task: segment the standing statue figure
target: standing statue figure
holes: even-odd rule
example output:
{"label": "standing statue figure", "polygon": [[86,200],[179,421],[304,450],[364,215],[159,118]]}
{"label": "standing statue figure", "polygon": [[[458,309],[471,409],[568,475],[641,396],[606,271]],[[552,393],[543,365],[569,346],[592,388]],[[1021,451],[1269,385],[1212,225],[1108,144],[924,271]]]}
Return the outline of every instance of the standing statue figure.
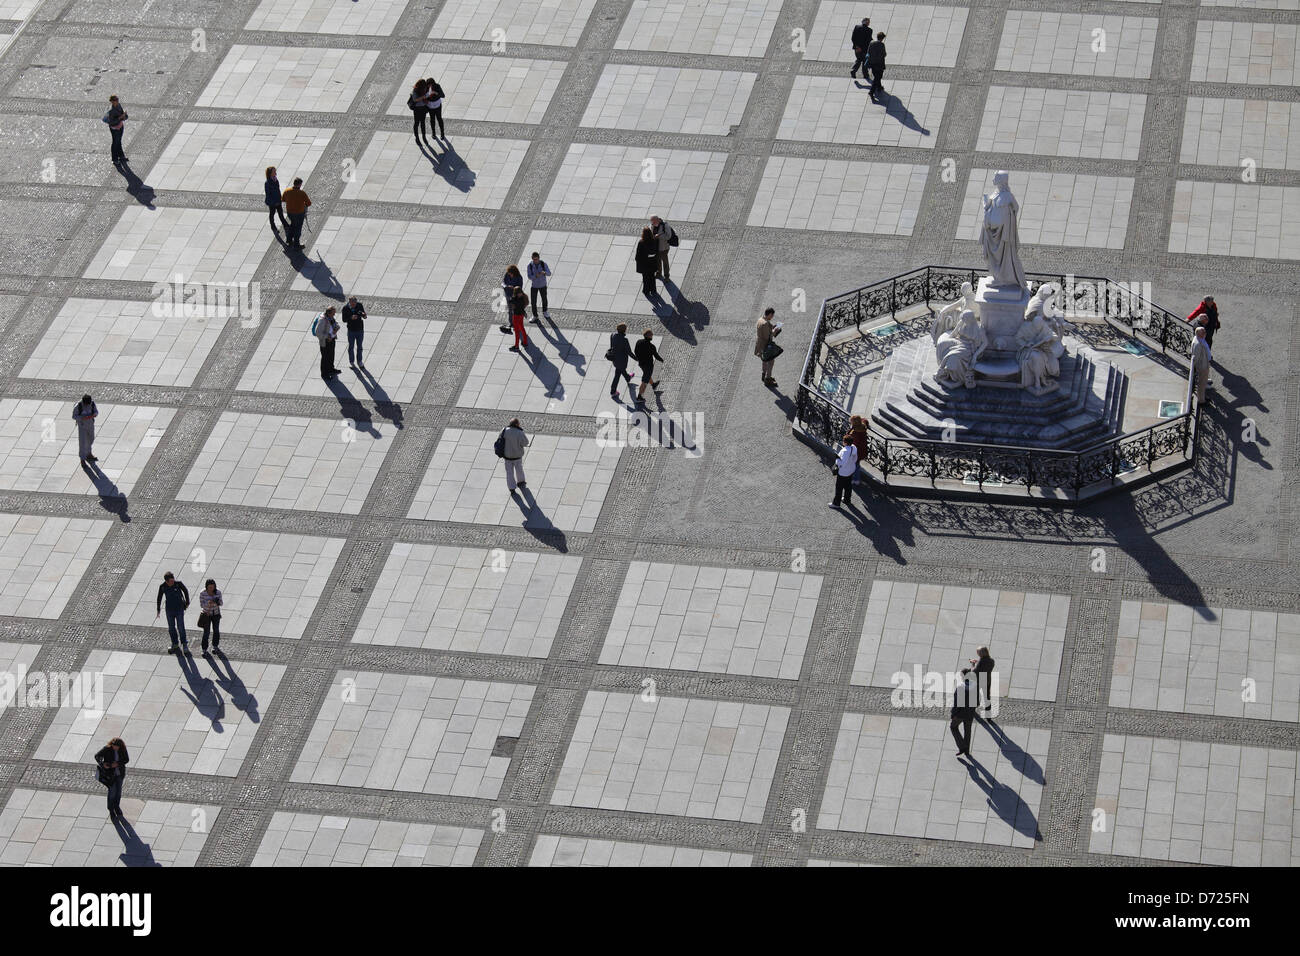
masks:
{"label": "standing statue figure", "polygon": [[1019,204],[1009,189],[1009,173],[999,170],[994,176],[994,193],[982,196],[983,222],[980,237],[981,246],[995,289],[1026,289],[1025,275],[1019,256],[1018,224]]}
{"label": "standing statue figure", "polygon": [[975,388],[974,365],[988,345],[986,334],[973,310],[967,308],[961,312],[958,327],[940,335],[936,344],[936,357],[939,365],[934,378],[939,384],[949,387]]}
{"label": "standing statue figure", "polygon": [[1041,301],[1036,309],[1027,310],[1024,322],[1016,337],[1018,345],[1017,359],[1020,365],[1022,386],[1037,394],[1049,392],[1057,387],[1055,380],[1060,373],[1057,348],[1059,344],[1057,332],[1044,316]]}
{"label": "standing statue figure", "polygon": [[931,333],[932,341],[937,344],[939,337],[945,333],[954,329],[960,324],[961,315],[964,310],[977,311],[976,297],[970,282],[964,282],[961,286],[961,298],[944,307],[936,316],[932,326]]}

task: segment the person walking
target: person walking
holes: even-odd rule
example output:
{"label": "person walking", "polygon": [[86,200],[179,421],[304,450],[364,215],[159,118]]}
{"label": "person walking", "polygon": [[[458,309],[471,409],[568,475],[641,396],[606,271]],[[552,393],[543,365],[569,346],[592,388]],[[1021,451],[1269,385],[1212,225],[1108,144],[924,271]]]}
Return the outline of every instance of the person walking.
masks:
{"label": "person walking", "polygon": [[869,45],[867,51],[867,66],[871,73],[871,79],[870,96],[873,101],[886,94],[881,85],[881,81],[886,65],[886,48],[884,42],[886,36],[884,32],[878,32],[876,40]]}
{"label": "person walking", "polygon": [[781,326],[773,323],[775,309],[767,308],[762,316],[756,323],[756,338],[754,354],[760,358],[762,381],[767,387],[774,387],[777,383],[772,374],[775,359],[780,350],[774,340],[781,330]]}
{"label": "person walking", "polygon": [[858,69],[862,69],[864,79],[866,75],[865,61],[867,49],[872,39],[872,34],[870,28],[870,18],[864,18],[859,25],[854,26],[851,35],[851,46],[853,50],[855,59],[850,72],[851,77],[857,78]]}
{"label": "person walking", "polygon": [[114,736],[107,744],[95,754],[94,759],[98,767],[98,777],[101,783],[107,786],[107,809],[111,819],[124,817],[120,808],[120,803],[126,770],[126,766],[129,762],[129,753],[123,739]]}
{"label": "person walking", "polygon": [[122,145],[125,122],[129,117],[115,94],[109,97],[110,107],[102,120],[109,125],[111,138],[111,158],[115,165],[128,162],[128,157],[125,156]]}
{"label": "person walking", "polygon": [[99,461],[93,453],[93,444],[95,433],[95,420],[98,414],[97,408],[90,395],[86,394],[73,408],[72,416],[77,425],[79,458],[84,462],[94,462]]}
{"label": "person walking", "polygon": [[363,354],[364,322],[367,314],[362,303],[354,296],[350,296],[342,309],[341,315],[347,331],[347,337],[349,364],[354,367],[359,366],[364,368]]}
{"label": "person walking", "polygon": [[1207,329],[1203,326],[1197,326],[1195,330],[1196,337],[1192,344],[1187,409],[1191,408],[1191,395],[1195,396],[1198,405],[1203,404],[1210,384],[1210,375],[1212,364],[1212,352],[1209,346]]}
{"label": "person walking", "polygon": [[289,224],[285,217],[282,194],[277,176],[277,168],[269,165],[266,169],[266,179],[264,184],[265,198],[265,203],[268,207],[270,226],[273,232],[278,233],[276,225],[276,216],[278,215],[287,237],[289,233]]}
{"label": "person walking", "polygon": [[1218,310],[1213,296],[1206,295],[1199,304],[1187,318],[1187,322],[1194,322],[1199,326],[1205,327],[1206,332],[1205,338],[1207,345],[1212,349],[1214,334],[1220,327]]}
{"label": "person walking", "polygon": [[428,89],[426,80],[422,78],[416,80],[407,101],[407,107],[413,111],[413,133],[418,145],[423,139],[427,144],[428,136],[425,130],[425,122],[429,112],[427,95]]}
{"label": "person walking", "polygon": [[652,233],[656,240],[657,272],[657,277],[669,281],[670,277],[669,260],[669,248],[677,244],[676,235],[672,227],[657,216],[651,216]]}
{"label": "person walking", "polygon": [[531,254],[531,260],[527,267],[527,273],[530,283],[530,298],[534,323],[539,323],[538,316],[537,304],[539,293],[542,303],[542,314],[549,322],[550,318],[548,300],[548,279],[552,274],[549,265],[541,259],[540,254],[535,251]]}
{"label": "person walking", "polygon": [[641,238],[636,247],[634,257],[637,272],[641,275],[643,295],[653,302],[661,300],[655,282],[656,271],[658,263],[657,241],[654,237],[651,228],[647,227],[642,230]]}
{"label": "person walking", "polygon": [[445,128],[442,112],[446,97],[445,92],[435,79],[431,77],[426,80],[428,88],[427,97],[430,116],[430,131],[438,129],[438,138],[450,142],[445,134]]}
{"label": "person walking", "polygon": [[339,325],[335,318],[335,307],[330,306],[315,319],[313,331],[318,340],[321,355],[320,362],[320,375],[324,380],[328,380],[342,371],[334,367],[337,334]]}
{"label": "person walking", "polygon": [[213,650],[219,650],[221,609],[223,605],[222,593],[217,587],[214,579],[208,579],[205,583],[204,590],[199,593],[200,613],[198,621],[202,634],[202,651],[206,655],[208,651],[209,633],[211,631]]}
{"label": "person walking", "polygon": [[835,508],[841,508],[841,501],[845,507],[852,507],[851,496],[853,479],[857,471],[858,463],[858,452],[855,444],[847,442],[842,447],[837,457],[834,468],[836,476],[835,494],[829,506]]}
{"label": "person walking", "polygon": [[498,439],[499,447],[498,453],[503,460],[508,490],[513,494],[517,488],[526,488],[526,483],[521,461],[530,442],[523,429],[519,419],[514,418],[502,432]]}
{"label": "person walking", "polygon": [[633,357],[633,349],[626,336],[627,328],[626,323],[618,323],[615,331],[610,334],[610,346],[605,356],[613,364],[614,371],[610,394],[616,401],[620,400],[619,386],[621,381],[625,380],[631,397],[633,386],[633,377],[627,370],[628,361]]}
{"label": "person walking", "polygon": [[156,620],[161,613],[165,602],[166,617],[171,643],[168,653],[176,654],[179,646],[183,646],[188,653],[188,645],[184,624],[184,612],[190,604],[190,597],[185,585],[175,579],[171,572],[165,572],[163,582],[159,586],[156,598]]}
{"label": "person walking", "polygon": [[953,706],[950,713],[950,729],[958,748],[956,756],[970,756],[970,749],[973,723],[976,715],[976,706],[977,692],[970,679],[971,668],[963,668],[961,672],[963,680],[955,689]]}
{"label": "person walking", "polygon": [[520,347],[526,348],[530,345],[526,331],[525,324],[528,305],[528,297],[519,287],[512,292],[513,297],[510,304],[511,325],[515,338],[515,344],[509,348],[513,351],[521,351]]}
{"label": "person walking", "polygon": [[974,669],[974,677],[978,698],[982,700],[984,705],[983,709],[987,712],[992,710],[992,677],[995,663],[987,646],[980,646],[976,648],[977,658],[968,660]]}
{"label": "person walking", "polygon": [[307,213],[307,209],[311,204],[310,198],[302,188],[303,180],[295,177],[292,187],[283,193],[282,198],[289,220],[289,224],[286,229],[286,241],[293,248],[302,249],[301,236]]}
{"label": "person walking", "polygon": [[636,398],[637,403],[644,403],[644,393],[648,385],[652,387],[656,394],[660,392],[659,382],[653,379],[654,361],[664,362],[653,342],[653,331],[648,329],[643,332],[643,338],[637,342],[633,350],[633,355],[641,370],[641,383]]}

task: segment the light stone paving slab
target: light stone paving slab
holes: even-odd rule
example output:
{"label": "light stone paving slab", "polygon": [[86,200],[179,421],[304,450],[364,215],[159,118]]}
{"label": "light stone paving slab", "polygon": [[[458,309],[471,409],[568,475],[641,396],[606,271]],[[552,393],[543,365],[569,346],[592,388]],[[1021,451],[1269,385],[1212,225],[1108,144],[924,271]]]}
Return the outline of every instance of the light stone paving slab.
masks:
{"label": "light stone paving slab", "polygon": [[[1107,177],[1066,173],[1030,172],[1012,174],[1011,188],[1021,207],[1018,229],[1021,243],[1120,249],[1124,247],[1134,182],[1131,177]],[[981,196],[992,190],[993,169],[973,169],[969,179],[956,239],[978,240],[982,221]]]}
{"label": "light stone paving slab", "polygon": [[367,315],[362,352],[368,377],[347,366],[346,328],[341,328],[336,347],[336,361],[342,372],[329,386],[319,375],[320,351],[316,338],[307,333],[319,312],[308,310],[279,310],[273,317],[239,383],[239,390],[325,397],[345,389],[358,396],[378,401],[407,402],[413,398],[447,324],[442,321]]}
{"label": "light stone paving slab", "polygon": [[883,581],[874,581],[850,683],[878,687],[898,687],[892,676],[901,672],[912,678],[916,666],[924,673],[960,674],[979,646],[988,646],[996,665],[997,696],[1051,701],[1056,698],[1070,604],[1068,596]]}
{"label": "light stone paving slab", "polygon": [[1138,159],[1145,114],[1146,94],[990,86],[976,148],[983,151],[1134,161]]}
{"label": "light stone paving slab", "polygon": [[461,208],[501,208],[531,145],[528,141],[458,136],[454,145],[442,144],[433,151],[437,158],[434,162],[412,142],[413,136],[406,132],[379,131],[375,133],[355,169],[355,178],[344,186],[343,199],[410,203]]}
{"label": "light stone paving slab", "polygon": [[395,543],[353,635],[353,643],[475,653],[548,657],[582,559],[554,554]]}
{"label": "light stone paving slab", "polygon": [[566,60],[523,59],[500,55],[470,55],[437,53],[419,55],[407,73],[387,111],[389,115],[412,115],[405,103],[417,79],[434,77],[447,95],[442,115],[448,130],[455,138],[455,120],[464,119],[523,124],[540,124],[568,65]]}
{"label": "light stone paving slab", "polygon": [[199,107],[344,113],[348,110],[378,57],[376,50],[281,46],[257,46],[234,44],[194,104]]}
{"label": "light stone paving slab", "polygon": [[784,707],[659,696],[653,704],[641,700],[641,695],[592,691],[587,694],[552,795],[551,804],[623,811],[712,818],[755,823],[761,822],[790,710]]}
{"label": "light stone paving slab", "polygon": [[600,664],[727,673],[792,680],[799,678],[822,583],[820,575],[633,561],[628,568],[601,651]]}
{"label": "light stone paving slab", "polygon": [[394,431],[390,426],[344,419],[308,418],[225,412],[217,422],[176,495],[178,499],[216,502],[220,504],[355,514],[359,513],[391,443]]}
{"label": "light stone paving slab", "polygon": [[204,775],[237,776],[263,716],[271,704],[285,669],[282,665],[186,656],[91,650],[82,670],[83,675],[102,675],[105,709],[101,713],[60,707],[35,753],[36,759],[82,764],[94,770],[94,754],[115,736],[124,739],[130,755],[125,788],[129,790],[131,770],[158,770]]}
{"label": "light stone paving slab", "polygon": [[1198,24],[1189,79],[1200,82],[1295,86],[1300,76],[1297,72],[1297,61],[1300,57],[1300,25],[1292,23],[1261,23],[1200,20]]}
{"label": "light stone paving slab", "polygon": [[782,7],[782,0],[634,0],[614,45],[615,50],[643,50],[723,56],[758,57],[765,53]]}
{"label": "light stone paving slab", "polygon": [[[110,867],[194,866],[222,809],[218,806],[135,799],[130,795],[129,770],[121,805],[127,824],[120,829],[107,819],[104,796],[17,788],[0,814],[0,866]],[[196,833],[192,825],[200,812],[207,825]]]}
{"label": "light stone paving slab", "polygon": [[[728,158],[723,153],[575,143],[571,145],[544,206],[545,213],[646,219],[655,214],[670,222],[678,221],[704,222]],[[651,171],[654,175],[649,182],[642,175]]]}
{"label": "light stone paving slab", "polygon": [[494,755],[501,737],[518,738],[535,689],[528,685],[370,672],[338,672],[291,777],[294,782],[496,799],[512,758]]}
{"label": "light stone paving slab", "polygon": [[185,122],[177,130],[146,178],[153,188],[242,194],[264,196],[265,167],[275,166],[282,190],[290,187],[294,178],[309,179],[333,134],[333,130],[310,127],[265,127],[254,125]]}
{"label": "light stone paving slab", "polygon": [[849,144],[933,148],[948,97],[949,84],[904,80],[891,83],[888,89],[889,101],[884,107],[872,102],[866,91],[837,77],[796,76],[777,135],[778,139]]}
{"label": "light stone paving slab", "polygon": [[621,452],[619,447],[602,447],[596,440],[565,436],[534,435],[522,461],[528,493],[508,494],[503,467],[492,451],[498,433],[447,428],[442,435],[426,474],[415,494],[408,517],[422,520],[471,522],[481,524],[520,525],[527,528],[583,532],[593,531]]}
{"label": "light stone paving slab", "polygon": [[850,82],[846,72],[855,59],[850,41],[852,30],[865,17],[870,17],[872,33],[886,32],[887,61],[885,87],[890,90],[888,65],[897,64],[950,68],[954,67],[969,13],[966,7],[913,4],[888,4],[874,3],[869,6],[846,0],[823,0],[818,5],[816,18],[808,37],[805,59],[825,61],[844,61],[845,81]]}
{"label": "light stone paving slab", "polygon": [[365,35],[390,36],[407,5],[407,0],[369,0],[365,3],[358,3],[351,0],[263,0],[247,21],[244,29],[298,33],[324,33],[348,36]]}
{"label": "light stone paving slab", "polygon": [[40,6],[41,0],[0,0],[0,20],[24,20]]}
{"label": "light stone paving slab", "polygon": [[1005,71],[1146,79],[1150,78],[1159,18],[1134,16],[1064,13],[1008,10],[1003,32],[997,48],[996,70]]}
{"label": "light stone paving slab", "polygon": [[613,64],[605,67],[593,91],[580,125],[586,127],[650,130],[668,133],[725,135],[741,120],[757,74],[744,72]]}
{"label": "light stone paving slab", "polygon": [[275,813],[251,863],[255,867],[381,866],[398,867],[441,866],[472,866],[484,833],[482,829],[280,811]]}
{"label": "light stone paving slab", "polygon": [[[170,571],[189,589],[192,604],[186,615],[187,632],[197,636],[197,593],[209,576],[223,593],[222,634],[247,634],[290,639],[301,638],[345,543],[340,539],[275,533],[162,524],[157,531],[109,620],[115,624],[159,627],[161,647],[168,640],[165,619],[156,616],[156,594],[165,572]],[[222,637],[227,646],[237,646],[235,640]],[[196,561],[205,569],[197,571]]]}
{"label": "light stone paving slab", "polygon": [[[1295,722],[1300,721],[1300,615],[1263,611],[1216,608],[1196,609],[1186,606],[1124,600],[1121,607],[1111,683],[1110,706]],[[1246,701],[1248,679],[1253,700]]]}
{"label": "light stone paving slab", "polygon": [[151,209],[135,206],[126,208],[83,274],[84,278],[172,283],[179,274],[186,283],[250,282],[263,255],[272,241],[265,212],[193,209],[170,207]]}
{"label": "light stone paving slab", "polygon": [[175,413],[175,409],[150,406],[98,405],[93,452],[99,460],[94,473],[80,463],[78,429],[71,417],[73,403],[51,401],[0,399],[0,488],[66,494],[97,494],[112,497],[129,496]]}
{"label": "light stone paving slab", "polygon": [[31,668],[42,648],[39,644],[0,642],[0,703],[0,716],[11,706],[25,706],[27,702],[24,693],[28,685],[24,676]]}
{"label": "light stone paving slab", "polygon": [[374,295],[404,298],[455,301],[459,298],[490,229],[485,227],[436,223],[331,216],[320,228],[309,249],[310,260],[302,265],[291,287],[303,292],[314,288],[329,292],[342,289],[342,295]]}
{"label": "light stone paving slab", "polygon": [[911,235],[916,222],[928,172],[927,166],[773,156],[768,160],[748,218],[748,225],[792,229],[815,229],[895,235]]}
{"label": "light stone paving slab", "polygon": [[498,40],[507,44],[518,43],[545,45],[576,46],[597,0],[446,0],[430,32],[432,38],[486,41]]}
{"label": "light stone paving slab", "polygon": [[38,617],[52,619],[60,616],[112,524],[112,521],[0,513],[0,616]]}
{"label": "light stone paving slab", "polygon": [[[548,280],[548,293],[553,317],[567,310],[627,313],[638,312],[645,307],[639,274],[634,271],[635,250],[639,235],[620,236],[603,234],[537,230],[531,233],[516,261],[524,273],[532,251],[538,251],[554,273]],[[670,268],[677,286],[686,286],[691,261],[697,246],[696,240],[680,238],[680,246],[670,249]],[[606,335],[597,353],[587,353],[602,358],[609,342]],[[634,337],[641,330],[629,330]]]}
{"label": "light stone paving slab", "polygon": [[514,336],[502,334],[496,326],[488,329],[458,400],[459,406],[589,416],[601,411],[612,413],[627,407],[609,396],[613,368],[602,357],[609,345],[609,333],[603,332],[564,330],[544,321],[541,325],[528,325],[530,349],[520,352],[508,351]]}
{"label": "light stone paving slab", "polygon": [[1251,158],[1258,168],[1300,170],[1300,104],[1258,100],[1188,97],[1185,117],[1180,162],[1187,164],[1231,166],[1240,170],[1244,161]]}
{"label": "light stone paving slab", "polygon": [[752,855],[715,850],[549,835],[538,835],[528,866],[536,867],[747,867],[752,865]]}
{"label": "light stone paving slab", "polygon": [[68,298],[22,368],[19,377],[84,382],[105,382],[188,387],[220,338],[226,320],[193,317],[178,323],[164,314],[155,314],[155,302]]}
{"label": "light stone paving slab", "polygon": [[1050,733],[1046,730],[1004,727],[1000,738],[993,738],[985,723],[975,722],[970,744],[976,765],[954,758],[954,746],[944,708],[944,719],[845,713],[842,717],[817,826],[821,829],[878,833],[1029,848],[1041,840],[1039,818]]}
{"label": "light stone paving slab", "polygon": [[1300,836],[1294,802],[1300,779],[1296,751],[1247,747],[1228,744],[1106,734],[1096,795],[1096,808],[1106,812],[1107,829],[1091,831],[1089,852],[1222,866],[1300,866]]}
{"label": "light stone paving slab", "polygon": [[1250,257],[1266,259],[1300,259],[1300,188],[1251,184],[1180,181],[1176,183],[1168,250],[1175,253]]}
{"label": "light stone paving slab", "polygon": [[1300,10],[1300,0],[1200,0],[1201,6],[1212,7],[1230,7],[1260,9],[1291,10]]}

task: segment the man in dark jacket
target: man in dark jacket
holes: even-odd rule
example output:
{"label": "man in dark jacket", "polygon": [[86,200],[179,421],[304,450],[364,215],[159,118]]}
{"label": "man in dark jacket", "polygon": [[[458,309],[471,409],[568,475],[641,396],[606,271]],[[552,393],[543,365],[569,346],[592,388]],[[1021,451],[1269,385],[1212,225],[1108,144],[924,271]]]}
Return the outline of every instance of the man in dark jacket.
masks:
{"label": "man in dark jacket", "polygon": [[175,654],[178,649],[178,639],[188,652],[183,616],[190,603],[190,599],[186,586],[175,579],[171,572],[166,572],[157,592],[156,605],[156,620],[166,603],[166,616],[171,643],[170,653]]}
{"label": "man in dark jacket", "polygon": [[634,357],[641,369],[642,375],[640,387],[637,394],[637,403],[644,403],[644,393],[648,385],[652,386],[657,394],[659,383],[653,379],[654,361],[664,362],[653,342],[653,331],[648,329],[643,332],[643,338],[636,343],[633,352]]}
{"label": "man in dark jacket", "polygon": [[117,96],[113,94],[110,98],[110,108],[105,118],[110,128],[111,140],[111,153],[113,164],[126,163],[128,159],[123,152],[122,141],[125,121],[128,117]]}
{"label": "man in dark jacket", "polygon": [[636,270],[641,277],[643,295],[652,302],[662,301],[655,284],[655,279],[658,266],[658,242],[653,235],[652,229],[647,227],[642,230],[641,238],[636,245],[634,256]]}
{"label": "man in dark jacket", "polygon": [[364,335],[364,320],[367,314],[362,304],[352,295],[343,307],[341,311],[342,318],[347,330],[349,365],[364,367],[362,351]]}
{"label": "man in dark jacket", "polygon": [[970,747],[972,727],[976,712],[977,691],[970,678],[971,668],[962,668],[963,682],[958,685],[954,694],[954,702],[951,712],[950,729],[958,747],[957,756],[970,755]]}
{"label": "man in dark jacket", "polygon": [[866,65],[871,74],[871,82],[870,95],[873,100],[885,93],[881,85],[881,81],[886,63],[885,32],[879,32],[875,41],[870,44],[867,49]]}
{"label": "man in dark jacket", "polygon": [[851,45],[855,58],[850,75],[856,79],[859,68],[863,69],[863,75],[865,79],[866,73],[864,64],[868,47],[871,43],[872,37],[869,18],[864,18],[861,23],[854,27],[851,34]]}
{"label": "man in dark jacket", "polygon": [[619,388],[620,381],[625,380],[631,394],[633,377],[627,370],[627,366],[634,353],[626,335],[627,327],[626,323],[620,323],[610,335],[610,346],[608,352],[609,360],[614,368],[614,373],[610,393],[612,398],[619,402],[620,398]]}
{"label": "man in dark jacket", "polygon": [[106,746],[96,753],[94,758],[100,769],[101,780],[108,779],[107,808],[111,819],[123,817],[120,804],[123,783],[129,756],[124,740],[114,737]]}

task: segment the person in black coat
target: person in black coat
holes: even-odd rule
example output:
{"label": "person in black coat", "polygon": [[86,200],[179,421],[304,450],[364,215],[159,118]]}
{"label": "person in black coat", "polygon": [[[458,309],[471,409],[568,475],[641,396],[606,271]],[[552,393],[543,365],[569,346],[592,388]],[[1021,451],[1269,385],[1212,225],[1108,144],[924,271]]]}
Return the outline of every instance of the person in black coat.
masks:
{"label": "person in black coat", "polygon": [[641,275],[643,293],[650,301],[656,301],[660,299],[655,282],[655,278],[658,267],[658,244],[650,228],[646,227],[642,232],[641,238],[636,247],[635,254],[636,271]]}
{"label": "person in black coat", "polygon": [[885,32],[879,32],[875,41],[871,43],[867,49],[866,65],[871,74],[871,82],[870,95],[873,100],[885,93],[881,85],[881,81],[886,64]]}
{"label": "person in black coat", "polygon": [[270,225],[273,231],[278,233],[276,226],[276,216],[278,212],[280,221],[284,226],[287,234],[289,224],[284,213],[281,188],[278,181],[276,167],[270,165],[266,170],[266,179],[264,184],[265,198],[265,203],[268,207]]}
{"label": "person in black coat", "polygon": [[111,818],[123,818],[120,806],[122,788],[129,756],[126,746],[121,738],[114,737],[110,740],[106,746],[97,752],[94,759],[99,767],[100,781],[108,783],[107,808]]}
{"label": "person in black coat", "polygon": [[631,393],[633,377],[627,370],[628,361],[633,357],[633,350],[626,336],[627,327],[626,323],[620,323],[610,335],[609,360],[614,367],[614,371],[610,394],[616,401],[620,399],[619,390],[620,381],[625,380]]}
{"label": "person in black coat", "polygon": [[979,646],[977,650],[977,658],[969,661],[974,667],[975,679],[978,695],[982,700],[986,712],[992,710],[992,691],[991,678],[995,664],[987,646]]}
{"label": "person in black coat", "polygon": [[641,383],[637,396],[637,403],[644,403],[644,392],[649,384],[657,394],[659,382],[653,379],[654,364],[656,360],[662,363],[663,361],[653,342],[653,331],[648,329],[643,332],[643,338],[637,342],[633,350],[634,357],[641,369],[642,375]]}
{"label": "person in black coat", "polygon": [[865,60],[868,47],[872,40],[872,34],[870,28],[870,18],[864,18],[861,23],[854,27],[851,34],[851,45],[855,58],[850,75],[856,79],[858,70],[862,68],[864,78],[866,77]]}
{"label": "person in black coat", "polygon": [[951,712],[950,729],[958,747],[957,756],[970,755],[970,748],[972,728],[976,712],[975,704],[978,692],[970,679],[971,668],[962,669],[963,682],[957,686],[954,695],[954,702]]}

